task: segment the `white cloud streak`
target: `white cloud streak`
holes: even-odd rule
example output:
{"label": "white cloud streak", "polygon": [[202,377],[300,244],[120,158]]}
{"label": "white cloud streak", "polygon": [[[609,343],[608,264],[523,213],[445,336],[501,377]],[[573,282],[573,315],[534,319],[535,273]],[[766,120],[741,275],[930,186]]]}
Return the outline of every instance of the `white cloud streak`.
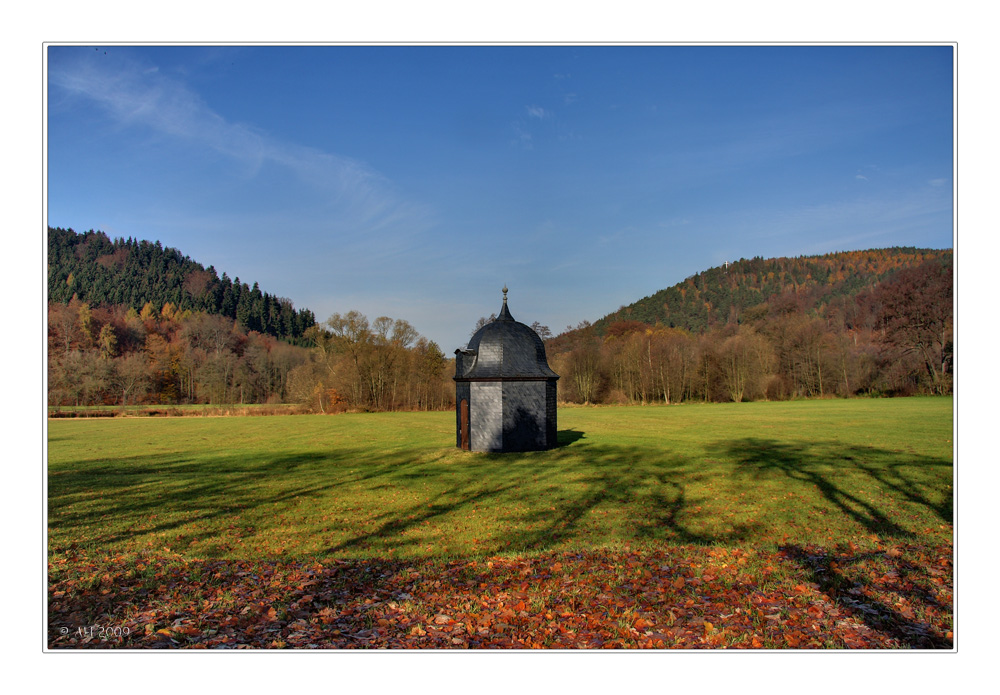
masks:
{"label": "white cloud streak", "polygon": [[342,213],[373,231],[384,228],[405,219],[423,218],[426,223],[427,210],[404,201],[392,191],[391,183],[371,167],[357,160],[276,139],[248,125],[229,121],[208,107],[201,98],[182,83],[160,73],[157,68],[126,64],[114,71],[83,61],[50,69],[50,83],[67,94],[91,100],[104,109],[114,121],[126,127],[145,127],[159,133],[208,148],[246,167],[252,176],[268,165],[279,165],[304,183],[316,189]]}

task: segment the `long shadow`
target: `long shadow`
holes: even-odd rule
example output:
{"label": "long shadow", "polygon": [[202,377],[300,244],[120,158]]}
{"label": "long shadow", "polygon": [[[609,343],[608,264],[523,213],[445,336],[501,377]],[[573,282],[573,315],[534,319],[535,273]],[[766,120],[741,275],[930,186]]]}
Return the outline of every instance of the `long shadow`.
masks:
{"label": "long shadow", "polygon": [[376,530],[356,535],[349,539],[328,548],[326,552],[330,554],[337,554],[355,548],[364,546],[372,541],[393,539],[395,545],[410,545],[414,542],[399,538],[407,531],[435,519],[444,517],[452,513],[457,513],[472,504],[497,497],[512,489],[511,485],[496,488],[464,492],[462,488],[456,486],[443,493],[441,497],[450,497],[454,495],[461,495],[459,500],[447,503],[436,503],[429,506],[420,502],[391,516]]}
{"label": "long shadow", "polygon": [[840,479],[850,472],[858,472],[895,491],[910,501],[932,511],[944,521],[951,522],[951,502],[934,503],[923,493],[915,482],[906,477],[902,469],[906,466],[933,468],[952,468],[949,461],[927,457],[917,457],[907,464],[892,464],[887,469],[895,471],[892,479],[886,472],[887,466],[879,468],[865,462],[875,458],[896,455],[879,449],[851,447],[841,448],[827,445],[795,444],[764,438],[750,437],[738,440],[721,442],[709,447],[710,452],[733,460],[739,472],[752,478],[775,474],[779,474],[804,487],[818,490],[825,500],[872,533],[885,534],[900,538],[912,538],[915,534],[891,520],[874,504],[863,499],[847,489]]}
{"label": "long shadow", "polygon": [[[392,459],[379,463],[373,462],[370,451],[347,448],[332,452],[304,452],[267,456],[253,462],[229,455],[195,459],[158,454],[105,461],[84,461],[49,471],[49,527],[58,530],[63,519],[89,531],[88,543],[96,545],[111,544],[181,530],[188,543],[218,538],[219,519],[270,508],[292,505],[305,499],[332,493],[338,488],[403,473],[410,467],[432,468],[427,461]],[[276,476],[292,482],[273,489],[263,483]],[[357,466],[357,474],[343,471],[345,465]],[[298,483],[297,471],[310,476]],[[329,471],[309,474],[311,468]],[[248,533],[255,531],[251,526],[241,529]],[[203,524],[209,527],[204,531],[195,530]]]}
{"label": "long shadow", "polygon": [[[451,450],[377,453],[361,447],[271,455],[249,461],[230,456],[176,458],[164,453],[109,461],[93,460],[62,466],[50,474],[49,496],[50,524],[56,530],[64,520],[87,529],[94,544],[111,544],[179,530],[189,544],[216,538],[221,520],[242,515],[232,533],[253,534],[252,517],[351,488],[377,492],[398,489],[417,495],[420,501],[402,509],[390,505],[374,518],[379,527],[373,530],[348,529],[349,535],[325,547],[332,553],[353,552],[376,540],[388,545],[409,546],[405,532],[432,519],[454,519],[470,504],[493,500],[516,508],[507,530],[487,531],[492,537],[478,551],[549,550],[594,533],[603,514],[620,523],[632,538],[696,544],[733,543],[755,538],[760,524],[738,520],[727,527],[697,516],[701,504],[689,501],[689,488],[694,484],[703,497],[700,462],[672,452],[668,446],[634,445],[598,445],[573,429],[559,432],[564,445],[549,451],[499,455],[479,454],[455,456]],[[927,486],[891,451],[811,445],[746,437],[709,446],[707,452],[734,464],[734,474],[750,479],[778,475],[819,494],[840,512],[871,532],[906,539],[914,536],[838,476],[836,466],[871,479],[899,498],[924,507],[950,523],[951,501],[933,501],[924,490]],[[922,457],[913,462],[944,475],[950,462]]]}
{"label": "long shadow", "polygon": [[[645,537],[663,537],[660,531],[663,527],[669,530],[671,536],[684,543],[699,544],[737,543],[752,537],[755,531],[760,528],[760,524],[740,522],[733,524],[731,532],[710,534],[694,531],[680,521],[681,515],[691,506],[687,503],[684,487],[675,481],[671,480],[667,474],[661,473],[656,476],[660,483],[660,487],[652,490],[652,496],[660,512],[638,527],[638,535]],[[664,490],[670,490],[673,494],[664,494]]]}
{"label": "long shadow", "polygon": [[794,545],[784,546],[782,550],[808,572],[812,582],[837,603],[871,628],[896,639],[902,646],[918,649],[952,649],[953,641],[930,625],[917,620],[911,610],[909,617],[885,602],[861,590],[861,585],[848,577],[845,569],[873,558],[883,562],[889,559],[900,580],[892,588],[894,592],[908,599],[911,604],[929,606],[949,612],[953,609],[950,605],[942,605],[933,591],[929,589],[925,568],[911,563],[902,554],[894,560],[879,552],[832,556],[827,552],[818,552]]}
{"label": "long shadow", "polygon": [[[738,542],[749,537],[755,526],[748,524],[735,524],[731,530],[710,532],[698,528],[696,509],[688,500],[687,488],[698,476],[698,462],[664,449],[630,445],[604,446],[588,443],[573,451],[550,452],[541,470],[552,474],[566,467],[582,466],[583,472],[572,477],[576,494],[564,484],[548,496],[535,501],[531,510],[521,515],[516,529],[507,533],[504,540],[511,549],[530,551],[550,550],[573,540],[586,541],[588,527],[592,527],[591,514],[609,514],[629,530],[626,536],[639,541],[666,541],[688,544],[710,544]],[[580,462],[581,457],[586,463],[585,469]]]}
{"label": "long shadow", "polygon": [[935,467],[940,466],[951,468],[951,462],[922,457],[918,457],[911,462],[890,464],[881,468],[871,464],[867,461],[885,452],[876,452],[866,449],[853,448],[845,452],[844,460],[851,463],[884,486],[897,492],[911,502],[935,511],[941,520],[949,524],[953,522],[953,495],[945,495],[940,503],[935,503],[922,491],[926,488],[909,477],[904,469],[918,465],[924,467]]}
{"label": "long shadow", "polygon": [[[523,454],[456,454],[451,448],[376,452],[364,445],[263,455],[254,461],[234,455],[156,454],[111,460],[84,460],[61,464],[49,475],[50,528],[57,532],[61,524],[93,532],[88,540],[97,547],[178,531],[192,541],[218,540],[226,519],[244,515],[243,530],[252,535],[246,516],[268,523],[266,515],[292,510],[298,502],[352,495],[355,488],[382,495],[397,487],[413,497],[404,504],[384,504],[368,529],[355,523],[316,554],[335,559],[371,555],[372,545],[403,549],[406,556],[416,542],[411,532],[432,521],[459,522],[477,505],[504,509],[492,518],[501,524],[484,546],[467,550],[469,556],[507,551],[544,551],[589,544],[605,513],[621,528],[596,539],[597,546],[607,538],[704,545],[746,542],[764,535],[757,524],[739,521],[728,527],[710,523],[698,513],[707,495],[702,456],[679,454],[669,443],[602,444],[575,430],[559,431],[557,449]],[[874,449],[748,437],[709,445],[704,452],[722,460],[723,471],[750,485],[755,478],[776,477],[813,491],[848,518],[869,531],[904,539],[916,536],[858,494],[851,480],[869,479],[899,499],[928,510],[948,524],[952,520],[949,495],[940,500],[928,491],[941,480],[950,480],[950,461]],[[792,544],[785,551],[824,591],[871,626],[912,647],[950,648],[951,642],[885,602],[850,592],[849,579],[824,556]],[[899,561],[896,571],[913,579],[907,586],[913,601],[935,606],[937,599],[918,566]],[[404,561],[385,561],[376,575],[372,565],[357,565],[366,578],[355,585],[374,592],[408,564]],[[274,477],[284,481],[279,485],[264,484]],[[842,479],[838,466],[853,475]]]}
{"label": "long shadow", "polygon": [[[905,540],[919,540],[916,533],[902,527],[886,515],[873,501],[863,499],[853,491],[864,485],[888,498],[890,492],[896,500],[904,500],[935,515],[949,525],[952,521],[952,497],[946,485],[950,483],[952,463],[948,460],[866,447],[844,447],[820,443],[790,443],[754,437],[714,444],[708,451],[735,462],[736,472],[753,480],[778,475],[806,491],[814,490],[846,516],[874,534]],[[892,557],[883,553],[843,553],[791,544],[782,548],[828,596],[871,628],[895,638],[903,646],[914,648],[952,648],[952,640],[928,624],[920,622],[912,611],[906,612],[876,597],[876,591],[865,591],[862,586],[871,582],[866,572],[859,570],[851,576],[850,569],[868,561],[889,562],[897,579],[891,588],[892,593],[904,597],[914,605],[950,612],[951,605],[942,605],[931,585],[928,567],[908,560],[904,551]],[[941,500],[935,500],[927,492],[937,487]]]}

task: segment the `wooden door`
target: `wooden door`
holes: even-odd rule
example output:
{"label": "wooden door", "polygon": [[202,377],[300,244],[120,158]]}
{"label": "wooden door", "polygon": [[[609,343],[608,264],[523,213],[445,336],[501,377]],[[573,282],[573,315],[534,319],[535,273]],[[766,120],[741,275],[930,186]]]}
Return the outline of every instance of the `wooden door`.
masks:
{"label": "wooden door", "polygon": [[461,449],[466,451],[470,450],[470,437],[469,414],[469,407],[467,399],[462,399],[460,406],[460,435]]}

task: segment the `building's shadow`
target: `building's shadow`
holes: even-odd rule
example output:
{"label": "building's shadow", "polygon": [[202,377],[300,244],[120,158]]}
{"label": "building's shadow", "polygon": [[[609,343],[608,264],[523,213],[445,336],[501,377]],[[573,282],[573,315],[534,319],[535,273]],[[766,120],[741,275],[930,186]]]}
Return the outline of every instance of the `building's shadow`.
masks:
{"label": "building's shadow", "polygon": [[576,442],[585,437],[583,432],[570,429],[566,430],[562,430],[557,432],[557,447],[567,446]]}

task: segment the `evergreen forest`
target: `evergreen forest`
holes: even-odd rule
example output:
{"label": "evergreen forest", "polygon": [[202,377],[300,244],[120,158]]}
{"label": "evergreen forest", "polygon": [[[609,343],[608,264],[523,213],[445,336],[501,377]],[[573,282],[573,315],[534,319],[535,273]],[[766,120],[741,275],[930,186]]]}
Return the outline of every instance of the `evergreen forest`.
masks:
{"label": "evergreen forest", "polygon": [[92,306],[105,305],[123,306],[140,312],[148,302],[158,309],[169,303],[177,310],[208,313],[236,320],[246,329],[295,343],[301,343],[304,332],[316,322],[310,310],[295,310],[290,300],[262,292],[256,282],[251,286],[237,278],[231,280],[224,271],[219,278],[213,266],[206,268],[171,247],[164,248],[161,243],[119,238],[112,240],[102,232],[92,230],[78,235],[72,229],[48,228],[48,290],[50,302],[68,303],[73,296]]}

